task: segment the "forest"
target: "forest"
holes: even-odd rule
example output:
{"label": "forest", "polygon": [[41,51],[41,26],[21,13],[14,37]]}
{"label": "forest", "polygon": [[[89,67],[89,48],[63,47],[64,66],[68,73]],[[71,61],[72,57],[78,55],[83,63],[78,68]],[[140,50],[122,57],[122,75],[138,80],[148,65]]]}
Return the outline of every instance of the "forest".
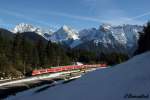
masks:
{"label": "forest", "polygon": [[97,54],[96,52],[78,49],[74,49],[67,47],[66,47],[59,43],[54,43],[50,41],[45,40],[44,38],[37,34],[32,32],[23,33],[19,33],[15,34],[8,31],[4,29],[0,29],[0,77],[1,79],[8,78],[17,78],[21,77],[30,76],[32,71],[32,70],[37,69],[47,68],[74,64],[74,62],[81,62],[84,64],[88,64],[105,63],[109,65],[115,65],[127,60],[129,58],[127,54],[117,53],[115,52],[106,54],[104,53]]}

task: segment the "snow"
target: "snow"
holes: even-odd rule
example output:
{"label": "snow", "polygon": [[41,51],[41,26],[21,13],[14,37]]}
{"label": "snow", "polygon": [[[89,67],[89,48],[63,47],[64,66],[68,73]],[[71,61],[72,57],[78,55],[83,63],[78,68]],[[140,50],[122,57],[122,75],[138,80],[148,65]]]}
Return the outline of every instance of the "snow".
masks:
{"label": "snow", "polygon": [[65,74],[65,72],[61,72],[63,73],[56,73],[44,76],[40,76],[27,78],[13,81],[8,82],[0,84],[0,87],[10,85],[17,84],[21,84],[19,83],[24,84],[26,82],[34,81],[47,79],[48,78],[55,78],[63,74]]}
{"label": "snow", "polygon": [[12,31],[12,32],[16,33],[20,32],[18,33],[27,32],[32,32],[36,31],[37,28],[31,25],[23,23],[21,23],[17,25],[16,26]]}
{"label": "snow", "polygon": [[112,28],[111,24],[105,23],[103,23],[100,27],[106,30],[110,30]]}
{"label": "snow", "polygon": [[[35,91],[28,91],[21,93],[17,94],[15,97],[11,97],[10,100],[43,100],[41,99],[48,100],[97,100],[124,100],[128,99],[123,97],[127,94],[140,95],[144,94],[145,95],[146,95],[150,93],[150,66],[149,68],[150,62],[150,52],[148,52],[141,55],[139,55],[124,63],[115,66],[111,68],[103,69],[98,70],[87,74],[83,76],[83,77],[69,83],[60,85],[57,85],[46,90],[42,92],[36,94],[32,93]],[[137,100],[137,98],[136,98],[132,100]],[[149,100],[147,99],[141,99],[144,100]]]}

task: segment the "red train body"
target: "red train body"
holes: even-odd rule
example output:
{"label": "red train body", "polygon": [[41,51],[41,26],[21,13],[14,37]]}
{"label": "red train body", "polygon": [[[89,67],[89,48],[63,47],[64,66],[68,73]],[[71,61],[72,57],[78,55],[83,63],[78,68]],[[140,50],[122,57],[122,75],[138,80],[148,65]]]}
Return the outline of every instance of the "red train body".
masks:
{"label": "red train body", "polygon": [[74,70],[88,68],[93,68],[97,67],[95,68],[100,67],[107,67],[107,65],[105,64],[98,64],[96,65],[78,65],[64,66],[56,67],[44,69],[37,70],[33,70],[32,72],[32,76],[44,74],[49,73],[53,73],[65,71],[69,71]]}

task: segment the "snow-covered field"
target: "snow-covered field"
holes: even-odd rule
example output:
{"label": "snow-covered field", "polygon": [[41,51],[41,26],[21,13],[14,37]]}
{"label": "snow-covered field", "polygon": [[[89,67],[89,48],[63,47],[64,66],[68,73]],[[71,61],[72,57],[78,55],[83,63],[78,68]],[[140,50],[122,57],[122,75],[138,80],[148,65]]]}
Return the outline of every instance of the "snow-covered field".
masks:
{"label": "snow-covered field", "polygon": [[[130,99],[137,100],[149,100],[150,98],[150,97],[148,97],[150,93],[150,52],[147,52],[147,53],[137,56],[126,62],[122,64],[120,64],[112,68],[102,69],[92,72],[91,72],[76,80],[66,84],[62,84],[49,88],[46,90],[38,93],[34,93],[36,89],[27,91],[20,93],[13,97],[7,98],[10,100],[126,100]],[[130,95],[135,96],[134,98],[126,98]],[[141,99],[139,98],[141,95]]]}

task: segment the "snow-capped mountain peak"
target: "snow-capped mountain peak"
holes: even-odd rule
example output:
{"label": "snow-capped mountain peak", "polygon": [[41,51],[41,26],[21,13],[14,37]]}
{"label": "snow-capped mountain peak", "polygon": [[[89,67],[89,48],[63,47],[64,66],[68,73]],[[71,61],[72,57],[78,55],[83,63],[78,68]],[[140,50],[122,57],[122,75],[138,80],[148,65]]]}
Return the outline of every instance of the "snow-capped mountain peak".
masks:
{"label": "snow-capped mountain peak", "polygon": [[107,23],[102,23],[104,24],[100,25],[100,29],[109,30],[112,28],[112,25]]}
{"label": "snow-capped mountain peak", "polygon": [[67,26],[67,25],[63,25],[62,28],[63,30],[67,32],[68,31],[72,29]]}
{"label": "snow-capped mountain peak", "polygon": [[52,36],[51,35],[51,40],[55,42],[64,41],[69,40],[73,39],[71,40],[75,40],[79,39],[78,32],[71,28],[65,25],[61,27],[58,31],[54,32]]}
{"label": "snow-capped mountain peak", "polygon": [[37,28],[29,24],[21,23],[17,25],[16,26],[12,31],[12,32],[17,33],[29,32],[33,32],[39,29],[37,29]]}
{"label": "snow-capped mountain peak", "polygon": [[49,40],[50,35],[51,37],[52,32],[49,30],[44,29],[37,27],[34,26],[30,24],[21,23],[17,25],[16,26],[12,31],[14,33],[19,33],[30,32],[34,32],[38,34],[39,35],[40,35],[46,39]]}

